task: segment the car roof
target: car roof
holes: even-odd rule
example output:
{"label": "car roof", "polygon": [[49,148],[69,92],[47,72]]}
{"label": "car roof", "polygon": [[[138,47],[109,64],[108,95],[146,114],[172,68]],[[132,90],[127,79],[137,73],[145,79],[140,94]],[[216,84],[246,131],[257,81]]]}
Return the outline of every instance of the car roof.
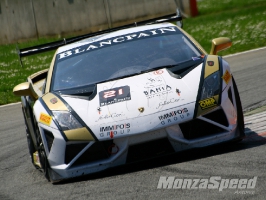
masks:
{"label": "car roof", "polygon": [[137,32],[154,29],[163,28],[171,26],[175,26],[175,25],[171,23],[166,22],[164,23],[148,25],[138,26],[131,28],[124,29],[101,35],[99,35],[92,37],[80,40],[80,41],[59,47],[56,54],[64,52],[70,49],[71,49],[84,45],[101,40],[112,38],[118,36],[125,35]]}

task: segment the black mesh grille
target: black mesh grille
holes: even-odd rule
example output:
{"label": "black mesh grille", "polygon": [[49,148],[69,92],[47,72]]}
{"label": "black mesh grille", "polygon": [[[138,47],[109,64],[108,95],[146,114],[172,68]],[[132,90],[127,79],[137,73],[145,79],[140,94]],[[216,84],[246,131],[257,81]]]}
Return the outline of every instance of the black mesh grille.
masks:
{"label": "black mesh grille", "polygon": [[70,144],[66,146],[65,157],[65,164],[68,164],[81,150],[85,148],[86,145],[88,145],[88,143],[83,143],[81,144]]}
{"label": "black mesh grille", "polygon": [[224,109],[221,109],[217,110],[208,114],[204,115],[203,117],[204,117],[211,120],[216,122],[227,127],[228,127],[229,124],[225,114],[223,110]]}
{"label": "black mesh grille", "polygon": [[[107,141],[101,142],[96,142],[90,147],[76,160],[72,166],[80,165],[83,164],[99,160],[108,158],[111,155],[108,153],[108,149],[113,143],[112,139]],[[67,165],[84,147],[88,144],[83,144],[75,145],[71,144],[73,145],[67,145],[66,151],[65,162]]]}
{"label": "black mesh grille", "polygon": [[169,141],[167,138],[162,138],[164,139],[160,139],[147,142],[130,146],[128,151],[127,162],[128,163],[134,162],[142,160],[153,157],[155,157],[175,152]]}
{"label": "black mesh grille", "polygon": [[219,133],[223,132],[225,131],[221,128],[207,122],[197,119],[184,123],[183,123],[179,125],[182,131],[184,138],[189,140],[190,139],[200,138],[201,137]]}
{"label": "black mesh grille", "polygon": [[46,130],[44,130],[44,134],[47,144],[49,152],[50,152],[54,139],[54,137],[52,133]]}

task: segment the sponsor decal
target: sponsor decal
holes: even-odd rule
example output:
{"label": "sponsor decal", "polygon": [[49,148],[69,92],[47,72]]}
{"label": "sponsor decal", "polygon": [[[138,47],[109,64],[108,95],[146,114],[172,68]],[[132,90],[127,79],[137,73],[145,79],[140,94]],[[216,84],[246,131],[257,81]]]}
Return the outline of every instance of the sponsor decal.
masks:
{"label": "sponsor decal", "polygon": [[100,127],[100,137],[109,136],[111,138],[115,137],[118,134],[122,134],[129,133],[130,131],[130,123],[126,123],[124,124],[120,124],[108,126],[102,127]]}
{"label": "sponsor decal", "polygon": [[49,100],[51,101],[50,102],[53,104],[57,103],[58,102],[57,98],[53,98]]}
{"label": "sponsor decal", "polygon": [[216,106],[217,106],[217,103],[214,97],[210,97],[212,98],[209,98],[199,101],[199,104],[202,110]]}
{"label": "sponsor decal", "polygon": [[50,126],[52,119],[53,118],[49,115],[42,113],[40,115],[39,122],[40,122],[46,125]]}
{"label": "sponsor decal", "polygon": [[176,103],[180,101],[180,99],[172,98],[170,100],[166,100],[159,103],[159,105],[155,108],[158,109],[163,106],[165,106],[169,104]]}
{"label": "sponsor decal", "polygon": [[227,69],[225,73],[222,77],[223,79],[226,83],[227,85],[231,79],[232,76],[231,75]]}
{"label": "sponsor decal", "polygon": [[134,33],[126,34],[128,35],[123,35],[112,38],[106,39],[107,40],[98,41],[81,46],[74,48],[64,52],[58,54],[56,59],[60,61],[68,57],[75,56],[78,54],[82,54],[87,52],[114,45],[121,43],[142,39],[144,38],[157,36],[171,34],[178,31],[176,27],[172,26],[168,27],[164,27],[156,29],[143,31]]}
{"label": "sponsor decal", "polygon": [[152,73],[155,75],[159,75],[163,74],[164,71],[162,70],[157,70]]}
{"label": "sponsor decal", "polygon": [[101,114],[101,108],[99,106],[97,109],[99,114]]}
{"label": "sponsor decal", "polygon": [[255,177],[249,179],[245,178],[240,178],[242,179],[237,178],[231,179],[225,179],[220,176],[212,176],[209,178],[198,179],[186,178],[177,178],[174,176],[161,176],[158,182],[157,189],[192,189],[196,190],[209,189],[213,190],[215,189],[221,192],[225,189],[232,189],[236,190],[234,194],[244,194],[239,191],[245,191],[244,195],[245,194],[252,194],[254,191],[256,184],[257,180],[257,176],[253,176]]}
{"label": "sponsor decal", "polygon": [[112,114],[108,114],[99,116],[100,117],[96,120],[94,121],[97,122],[98,122],[102,120],[106,120],[111,118],[114,119],[112,118],[116,118],[120,117],[125,116],[124,114],[116,113],[110,113]]}
{"label": "sponsor decal", "polygon": [[174,111],[158,116],[159,120],[160,120],[162,125],[166,125],[165,124],[174,122],[180,120],[178,119],[183,119],[189,116],[190,114],[187,108],[183,108],[183,109],[174,110]]}
{"label": "sponsor decal", "polygon": [[122,86],[120,87],[114,88],[107,90],[106,90],[99,92],[99,102],[101,107],[104,106],[125,101],[127,101],[131,100],[130,87],[128,86]]}
{"label": "sponsor decal", "polygon": [[110,133],[110,138],[112,139],[114,136],[114,134],[112,130]]}
{"label": "sponsor decal", "polygon": [[214,66],[214,61],[207,61],[208,65],[210,66]]}
{"label": "sponsor decal", "polygon": [[144,91],[145,96],[149,99],[150,98],[152,98],[156,96],[160,96],[171,93],[172,91],[172,90],[171,86],[167,85],[158,85],[158,86],[150,88],[146,88],[148,89]]}
{"label": "sponsor decal", "polygon": [[181,93],[181,91],[179,89],[176,89],[176,93],[177,93],[179,97]]}
{"label": "sponsor decal", "polygon": [[159,76],[155,78],[148,78],[148,82],[146,82],[146,84],[145,88],[149,88],[159,86],[157,85],[162,85],[163,81],[162,77],[160,76]]}
{"label": "sponsor decal", "polygon": [[200,59],[202,58],[196,57],[192,57],[192,60],[195,61]]}

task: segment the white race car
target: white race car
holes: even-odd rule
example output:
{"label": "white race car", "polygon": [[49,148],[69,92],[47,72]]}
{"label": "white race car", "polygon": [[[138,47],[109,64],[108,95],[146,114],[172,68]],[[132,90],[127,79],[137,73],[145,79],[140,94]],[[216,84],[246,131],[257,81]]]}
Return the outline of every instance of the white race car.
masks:
{"label": "white race car", "polygon": [[43,171],[46,178],[52,182],[97,172],[116,166],[193,148],[198,148],[233,140],[240,141],[244,135],[244,126],[242,109],[238,91],[228,63],[221,57],[216,55],[218,51],[229,48],[232,44],[229,38],[217,38],[212,41],[212,49],[209,55],[197,42],[180,27],[169,22],[174,20],[181,24],[182,17],[170,15],[155,19],[85,35],[53,43],[23,49],[18,53],[21,57],[57,48],[49,69],[38,72],[28,77],[27,82],[17,85],[13,91],[15,95],[21,96],[29,150],[33,165]]}

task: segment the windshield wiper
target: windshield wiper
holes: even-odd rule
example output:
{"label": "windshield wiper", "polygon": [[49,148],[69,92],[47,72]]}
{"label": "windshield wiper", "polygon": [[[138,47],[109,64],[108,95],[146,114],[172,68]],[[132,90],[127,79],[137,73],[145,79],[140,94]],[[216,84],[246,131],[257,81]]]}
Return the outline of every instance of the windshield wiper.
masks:
{"label": "windshield wiper", "polygon": [[54,91],[55,92],[59,94],[60,95],[65,95],[78,96],[82,96],[87,97],[89,96],[94,92],[96,84],[92,84],[90,85],[82,86],[71,88],[65,89]]}
{"label": "windshield wiper", "polygon": [[193,57],[194,59],[187,60],[183,62],[171,65],[164,65],[155,67],[142,70],[141,70],[137,72],[124,75],[115,77],[110,79],[106,79],[106,80],[95,83],[95,84],[99,84],[102,83],[116,80],[133,76],[148,72],[155,71],[164,68],[170,69],[169,70],[174,73],[177,71],[184,71],[193,66],[196,66],[203,62],[203,58],[200,56],[198,57]]}
{"label": "windshield wiper", "polygon": [[195,60],[191,60],[181,63],[177,66],[173,67],[170,67],[169,70],[170,71],[175,74],[179,75],[180,77],[181,78],[185,76],[187,74],[193,69],[202,63],[203,63],[203,59],[201,56],[200,59]]}
{"label": "windshield wiper", "polygon": [[89,96],[93,93],[95,92],[96,85],[99,84],[120,79],[138,75],[140,74],[149,72],[154,71],[165,68],[172,72],[172,73],[180,75],[180,77],[184,76],[184,72],[185,72],[189,71],[203,62],[203,58],[200,56],[198,57],[194,57],[198,59],[195,59],[187,60],[183,62],[171,65],[164,65],[147,69],[143,70],[140,70],[134,73],[124,75],[101,81],[85,86],[57,91],[59,93],[67,95],[87,96]]}
{"label": "windshield wiper", "polygon": [[179,71],[179,70],[183,71],[183,70],[188,68],[192,66],[198,65],[203,62],[203,58],[200,56],[198,57],[192,57],[195,59],[186,60],[186,61],[175,64],[169,65],[163,65],[156,67],[145,70],[142,70],[141,73],[153,71],[158,70],[164,68],[166,68],[173,72],[174,71]]}

